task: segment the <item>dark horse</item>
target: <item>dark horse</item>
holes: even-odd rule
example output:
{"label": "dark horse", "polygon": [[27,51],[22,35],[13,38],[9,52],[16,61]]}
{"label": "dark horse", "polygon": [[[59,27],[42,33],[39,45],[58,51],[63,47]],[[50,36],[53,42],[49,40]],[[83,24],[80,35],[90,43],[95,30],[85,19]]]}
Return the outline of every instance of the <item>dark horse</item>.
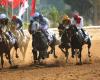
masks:
{"label": "dark horse", "polygon": [[[41,58],[44,59],[44,58],[48,58],[50,53],[52,53],[50,54],[54,53],[54,57],[56,57],[55,53],[55,49],[56,41],[55,37],[53,37],[53,41],[49,44],[48,43],[47,39],[45,35],[42,30],[39,29],[39,22],[36,21],[34,22],[33,23],[30,27],[29,25],[29,33],[33,34],[32,35],[32,44],[33,50],[32,50],[34,57],[34,64],[38,59],[39,63]],[[48,47],[50,46],[51,48],[50,52],[46,52],[48,51]],[[39,55],[37,58],[37,51],[39,51]],[[34,31],[33,29],[34,27]]]}
{"label": "dark horse", "polygon": [[[89,45],[88,46],[88,54],[89,60],[91,56],[90,55],[91,41],[90,37],[89,36],[88,34],[87,42],[84,42],[82,34],[81,35],[80,31],[76,30],[78,29],[76,28],[72,25],[70,25],[68,29],[64,28],[63,25],[64,24],[59,24],[58,31],[59,29],[59,34],[61,37],[61,42],[64,43],[60,45],[60,49],[62,50],[62,48],[66,48],[65,49],[67,53],[67,58],[68,56],[68,50],[70,47],[68,45],[70,41],[71,46],[72,56],[73,58],[75,54],[75,53],[79,55],[78,56],[80,59],[80,63],[78,64],[82,64],[81,58],[82,46],[85,44]],[[64,50],[63,52],[65,53]]]}
{"label": "dark horse", "polygon": [[10,48],[9,44],[5,38],[5,37],[2,32],[1,27],[0,30],[0,51],[1,63],[3,69],[4,60],[3,59],[3,55],[5,52],[6,57],[9,61],[9,64],[12,66],[10,54]]}
{"label": "dark horse", "polygon": [[90,35],[87,35],[88,37],[86,42],[84,42],[84,39],[81,32],[75,27],[72,25],[70,25],[68,31],[69,29],[68,35],[69,33],[69,38],[71,38],[71,47],[73,57],[76,53],[77,56],[78,54],[79,62],[76,63],[78,64],[82,64],[82,58],[81,54],[82,52],[82,48],[84,44],[87,44],[88,48],[88,53],[89,61],[91,56],[90,53],[91,44],[91,40],[89,36]]}
{"label": "dark horse", "polygon": [[[11,48],[14,47],[16,51],[16,58],[18,58],[17,52],[18,44],[16,39],[14,44],[12,44],[12,43],[10,39],[11,39],[9,34],[11,34],[10,30],[9,32],[8,29],[8,24],[7,26],[8,22],[9,21],[5,22],[5,21],[3,22],[7,24],[2,24],[1,22],[0,27],[0,54],[2,67],[3,69],[3,66],[4,62],[3,57],[4,52],[6,57],[9,61],[9,63],[11,66],[12,67],[11,57],[9,56],[11,56],[10,53]],[[5,25],[5,26],[4,27],[4,25]],[[14,67],[15,67],[15,66],[14,65]]]}
{"label": "dark horse", "polygon": [[67,34],[67,29],[64,29],[66,28],[62,25],[64,24],[59,24],[58,28],[59,34],[59,35],[61,38],[61,45],[60,43],[59,47],[63,53],[64,53],[66,58],[66,62],[67,62],[69,53],[68,51],[71,46],[70,41],[69,34]]}

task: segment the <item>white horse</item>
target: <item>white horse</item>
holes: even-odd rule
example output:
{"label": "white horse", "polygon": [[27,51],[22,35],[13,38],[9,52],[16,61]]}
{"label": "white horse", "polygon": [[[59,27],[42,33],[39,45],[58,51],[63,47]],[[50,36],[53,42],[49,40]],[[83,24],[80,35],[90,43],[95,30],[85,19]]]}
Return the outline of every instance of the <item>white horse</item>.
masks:
{"label": "white horse", "polygon": [[10,30],[15,36],[17,39],[19,46],[19,48],[23,56],[23,61],[25,58],[25,56],[28,45],[30,39],[30,35],[29,35],[28,31],[24,30],[24,32],[23,30],[24,34],[23,36],[22,32],[16,29],[16,25],[11,23]]}

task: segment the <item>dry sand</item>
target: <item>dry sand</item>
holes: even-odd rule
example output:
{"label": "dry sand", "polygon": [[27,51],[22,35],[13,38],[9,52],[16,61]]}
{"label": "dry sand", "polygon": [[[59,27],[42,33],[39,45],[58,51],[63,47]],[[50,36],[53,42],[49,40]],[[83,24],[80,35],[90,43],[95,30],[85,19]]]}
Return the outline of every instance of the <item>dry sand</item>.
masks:
{"label": "dry sand", "polygon": [[53,63],[57,64],[57,60],[60,66],[53,65],[51,66],[30,66],[30,64],[31,64],[33,60],[31,50],[32,49],[31,44],[31,40],[30,40],[27,50],[25,59],[24,63],[22,60],[22,56],[20,52],[19,51],[20,56],[19,59],[13,58],[14,59],[14,63],[20,66],[16,69],[8,69],[9,65],[5,59],[4,69],[0,70],[0,80],[100,80],[100,29],[87,29],[88,33],[91,34],[92,38],[92,46],[91,50],[92,60],[92,64],[84,64],[88,61],[87,58],[87,47],[88,46],[84,45],[82,53],[82,61],[85,63],[82,65],[75,65],[75,59],[73,60],[70,56],[69,59],[69,63],[67,64],[65,64],[65,60],[63,59],[65,59],[64,55],[57,46],[56,49],[56,54],[58,57],[58,59],[54,59],[51,54],[50,57],[50,58],[45,61],[50,64],[55,64]]}

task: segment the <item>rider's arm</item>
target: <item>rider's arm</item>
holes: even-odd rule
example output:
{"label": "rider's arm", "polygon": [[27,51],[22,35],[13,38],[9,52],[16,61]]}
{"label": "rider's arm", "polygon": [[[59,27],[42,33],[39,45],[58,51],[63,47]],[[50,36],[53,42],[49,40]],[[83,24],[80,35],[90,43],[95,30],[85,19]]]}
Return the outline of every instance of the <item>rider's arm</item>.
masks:
{"label": "rider's arm", "polygon": [[84,27],[84,22],[83,17],[79,17],[81,18],[80,27],[84,28],[82,27]]}

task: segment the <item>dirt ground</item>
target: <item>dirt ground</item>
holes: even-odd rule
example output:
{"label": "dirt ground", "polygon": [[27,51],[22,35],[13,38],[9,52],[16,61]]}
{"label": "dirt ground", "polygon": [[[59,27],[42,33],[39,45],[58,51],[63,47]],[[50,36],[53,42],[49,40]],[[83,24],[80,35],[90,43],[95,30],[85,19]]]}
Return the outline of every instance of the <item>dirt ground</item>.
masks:
{"label": "dirt ground", "polygon": [[67,64],[65,63],[65,59],[64,55],[60,50],[57,45],[56,50],[56,55],[59,57],[56,59],[52,57],[54,56],[50,55],[50,58],[45,60],[46,63],[50,65],[48,66],[41,66],[43,65],[39,66],[31,65],[31,64],[33,60],[32,54],[31,51],[32,47],[31,46],[31,40],[30,40],[27,50],[26,54],[25,61],[22,61],[22,56],[20,52],[19,51],[20,57],[18,59],[14,58],[14,63],[18,65],[19,65],[17,69],[9,69],[9,65],[5,59],[4,69],[0,70],[0,80],[100,80],[100,29],[87,29],[88,33],[91,34],[92,38],[92,44],[91,51],[92,59],[91,57],[92,61],[91,60],[92,64],[88,64],[87,53],[87,47],[88,46],[84,45],[82,53],[82,57],[83,65],[75,65],[75,61],[77,60],[71,58],[70,56],[69,59],[69,63]]}

